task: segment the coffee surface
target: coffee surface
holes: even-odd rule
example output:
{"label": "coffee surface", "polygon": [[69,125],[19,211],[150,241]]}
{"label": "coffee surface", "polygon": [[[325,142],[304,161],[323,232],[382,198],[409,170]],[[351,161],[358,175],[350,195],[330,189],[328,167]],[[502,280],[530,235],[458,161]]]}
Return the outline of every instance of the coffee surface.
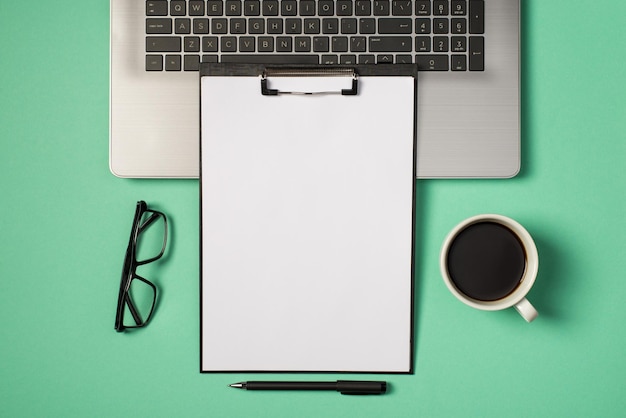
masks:
{"label": "coffee surface", "polygon": [[526,258],[524,248],[515,234],[504,226],[494,222],[482,222],[469,226],[457,235],[450,246],[448,254],[448,270],[453,283],[461,292],[474,299],[485,301],[493,301],[503,298],[515,290],[523,277],[526,264]]}

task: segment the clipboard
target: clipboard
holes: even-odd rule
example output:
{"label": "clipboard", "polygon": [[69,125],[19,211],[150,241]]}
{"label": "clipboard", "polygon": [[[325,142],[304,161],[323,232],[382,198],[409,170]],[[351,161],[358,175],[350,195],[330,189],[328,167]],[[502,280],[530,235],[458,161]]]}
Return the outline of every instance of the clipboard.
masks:
{"label": "clipboard", "polygon": [[413,373],[413,313],[415,165],[417,65],[311,66],[203,63],[200,72],[201,133],[200,156],[200,216],[201,220],[200,265],[200,372],[330,372]]}

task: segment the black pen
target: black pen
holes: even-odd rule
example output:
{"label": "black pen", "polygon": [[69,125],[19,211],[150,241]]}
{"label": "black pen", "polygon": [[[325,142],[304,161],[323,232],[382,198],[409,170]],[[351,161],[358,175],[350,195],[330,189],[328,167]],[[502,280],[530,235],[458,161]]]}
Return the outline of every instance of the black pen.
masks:
{"label": "black pen", "polygon": [[356,395],[381,394],[386,392],[387,384],[385,381],[353,381],[342,380],[333,382],[326,382],[286,381],[282,382],[276,381],[250,381],[231,384],[229,386],[235,388],[249,390],[310,390],[317,391],[322,390],[333,391],[337,391],[347,395]]}

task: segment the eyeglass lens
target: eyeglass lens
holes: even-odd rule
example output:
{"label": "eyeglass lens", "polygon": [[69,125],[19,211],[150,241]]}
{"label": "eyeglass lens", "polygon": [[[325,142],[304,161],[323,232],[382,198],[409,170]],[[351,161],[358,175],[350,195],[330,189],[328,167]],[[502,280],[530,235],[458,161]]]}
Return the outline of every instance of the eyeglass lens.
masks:
{"label": "eyeglass lens", "polygon": [[126,297],[124,305],[123,326],[129,328],[143,325],[150,317],[152,313],[156,299],[156,290],[152,284],[138,277],[134,277],[131,281]]}
{"label": "eyeglass lens", "polygon": [[165,248],[167,236],[165,217],[158,213],[147,211],[142,216],[139,222],[138,231],[136,240],[135,259],[138,264],[146,263],[154,260],[160,257],[163,253]]}

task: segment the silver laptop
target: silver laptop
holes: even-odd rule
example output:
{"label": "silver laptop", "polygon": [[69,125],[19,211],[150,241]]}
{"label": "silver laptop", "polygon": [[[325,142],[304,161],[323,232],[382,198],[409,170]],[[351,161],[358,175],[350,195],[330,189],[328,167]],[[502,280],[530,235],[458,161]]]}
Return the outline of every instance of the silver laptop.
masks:
{"label": "silver laptop", "polygon": [[[199,174],[199,62],[280,63],[375,64],[418,63],[417,178],[505,178],[515,176],[520,170],[520,0],[423,0],[399,1],[321,0],[110,0],[111,31],[110,108],[110,169],[115,176],[142,178],[196,178]],[[237,113],[237,103],[232,103],[232,111]]]}

